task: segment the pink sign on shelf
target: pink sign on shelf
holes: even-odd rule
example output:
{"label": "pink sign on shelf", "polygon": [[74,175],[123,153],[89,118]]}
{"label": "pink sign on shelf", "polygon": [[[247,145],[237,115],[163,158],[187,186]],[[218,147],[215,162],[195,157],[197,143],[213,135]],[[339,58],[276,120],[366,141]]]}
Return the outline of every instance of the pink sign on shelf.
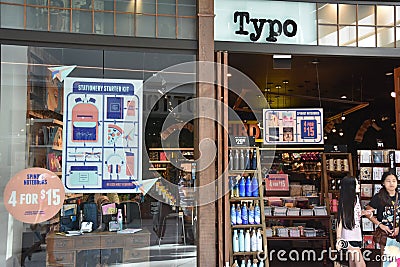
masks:
{"label": "pink sign on shelf", "polygon": [[265,182],[266,191],[289,191],[289,186],[288,175],[286,174],[269,174],[264,178]]}
{"label": "pink sign on shelf", "polygon": [[63,204],[65,196],[64,186],[60,178],[55,174],[47,169],[39,168],[30,168],[21,171],[11,178],[7,184],[4,191],[4,204],[9,213],[17,220],[27,223],[39,223],[50,219],[56,215],[60,210]]}

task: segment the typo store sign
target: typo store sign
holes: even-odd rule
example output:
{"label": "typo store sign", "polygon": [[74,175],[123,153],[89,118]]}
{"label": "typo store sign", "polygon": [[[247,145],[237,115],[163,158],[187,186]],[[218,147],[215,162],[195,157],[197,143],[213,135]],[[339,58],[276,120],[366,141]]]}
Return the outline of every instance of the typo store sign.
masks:
{"label": "typo store sign", "polygon": [[247,42],[292,44],[313,45],[317,45],[317,31],[315,3],[290,2],[261,0],[247,0],[243,1],[235,0],[220,0],[214,1],[215,5],[216,18],[215,29],[215,41]]}

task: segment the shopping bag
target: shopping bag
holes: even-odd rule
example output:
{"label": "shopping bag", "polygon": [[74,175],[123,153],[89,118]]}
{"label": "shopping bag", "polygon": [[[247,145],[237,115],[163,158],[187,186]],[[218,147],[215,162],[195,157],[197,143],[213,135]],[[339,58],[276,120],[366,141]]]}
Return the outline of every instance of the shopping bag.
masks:
{"label": "shopping bag", "polygon": [[383,262],[383,267],[400,267],[400,243],[394,239],[390,238],[388,238],[384,250],[384,254],[382,258]]}

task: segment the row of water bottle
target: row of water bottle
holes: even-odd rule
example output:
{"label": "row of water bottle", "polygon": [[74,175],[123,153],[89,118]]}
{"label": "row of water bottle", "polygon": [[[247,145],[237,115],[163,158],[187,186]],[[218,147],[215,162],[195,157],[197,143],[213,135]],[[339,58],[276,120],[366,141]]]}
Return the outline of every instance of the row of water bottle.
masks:
{"label": "row of water bottle", "polygon": [[231,192],[231,197],[258,197],[259,195],[259,186],[258,179],[254,176],[252,179],[249,175],[246,179],[244,176],[240,177],[230,176],[229,179],[229,185]]}
{"label": "row of water bottle", "polygon": [[241,261],[241,265],[239,266],[238,262],[239,261],[235,260],[233,265],[231,266],[233,267],[264,267],[264,262],[262,259],[258,264],[258,260],[253,260],[253,264],[249,258],[247,261],[247,265],[245,259],[242,259]]}
{"label": "row of water bottle", "polygon": [[260,224],[261,222],[261,214],[260,207],[258,201],[255,201],[255,205],[253,206],[252,200],[249,204],[249,207],[247,207],[247,203],[245,201],[242,205],[240,204],[232,204],[231,209],[230,215],[231,219],[231,224],[234,225],[241,225],[256,224]]}
{"label": "row of water bottle", "polygon": [[261,229],[257,229],[257,233],[253,228],[250,235],[250,229],[247,229],[245,233],[244,234],[244,229],[240,229],[238,235],[238,229],[234,229],[233,238],[233,251],[234,253],[241,252],[262,252],[263,250],[263,241],[262,236]]}
{"label": "row of water bottle", "polygon": [[256,170],[257,168],[257,155],[256,148],[252,151],[248,149],[230,149],[229,152],[229,170]]}

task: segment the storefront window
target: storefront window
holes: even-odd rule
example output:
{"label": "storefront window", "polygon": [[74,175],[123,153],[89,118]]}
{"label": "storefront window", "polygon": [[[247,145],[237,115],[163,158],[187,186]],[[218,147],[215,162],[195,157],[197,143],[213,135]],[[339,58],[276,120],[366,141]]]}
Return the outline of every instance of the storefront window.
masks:
{"label": "storefront window", "polygon": [[[5,185],[14,174],[28,167],[41,167],[52,170],[62,178],[63,173],[60,167],[55,167],[50,159],[57,161],[62,152],[48,134],[54,129],[65,129],[63,122],[63,83],[48,69],[53,67],[77,65],[68,77],[99,79],[119,79],[144,81],[166,68],[181,63],[195,60],[195,54],[191,52],[157,51],[152,52],[136,51],[111,51],[1,45],[1,78],[0,82],[1,98],[1,122],[10,127],[3,127],[0,133],[0,155],[1,191],[2,199]],[[152,193],[154,185],[147,191],[143,191],[143,195],[125,193],[117,193],[120,204],[129,203],[129,207],[137,205],[140,209],[139,217],[141,227],[139,232],[122,234],[100,228],[93,232],[74,237],[55,235],[55,233],[74,225],[67,222],[65,215],[57,214],[51,220],[36,224],[23,223],[14,219],[2,204],[1,213],[1,222],[8,231],[3,231],[2,238],[0,265],[7,266],[12,262],[19,263],[24,262],[26,266],[44,266],[56,263],[72,266],[95,266],[99,263],[117,266],[130,263],[142,266],[150,266],[150,262],[164,266],[178,266],[184,262],[190,266],[196,266],[196,213],[195,208],[182,208],[178,203],[159,200],[160,195]],[[173,86],[166,77],[160,75],[160,79],[145,85],[143,93],[143,113],[150,117],[139,133],[143,135],[144,148],[143,152],[143,178],[152,178],[163,177],[178,187],[184,179],[179,171],[173,172],[171,166],[164,161],[163,166],[150,166],[148,151],[157,151],[155,157],[160,158],[160,139],[161,125],[169,113],[168,109],[176,106],[184,99],[190,99],[195,95],[194,85],[180,86],[161,98],[159,103],[155,108],[149,104],[154,97],[161,97],[158,91],[168,86]],[[100,196],[92,192],[67,195],[65,204],[86,207],[97,207],[90,197],[100,197],[112,202],[116,201],[115,195]],[[193,132],[184,131],[180,143],[186,147],[187,151],[193,151]],[[109,162],[108,171],[116,175],[119,162]],[[173,75],[191,75],[193,70],[186,70]],[[107,218],[101,215],[102,220],[99,226],[104,226]],[[60,247],[58,242],[70,244]],[[189,178],[186,187],[192,184]]]}
{"label": "storefront window", "polygon": [[358,27],[358,46],[361,47],[374,47],[376,46],[375,31],[375,27]]}
{"label": "storefront window", "polygon": [[337,5],[335,4],[317,4],[318,16],[318,23],[321,24],[336,24],[337,22]]}
{"label": "storefront window", "polygon": [[356,46],[357,35],[355,26],[341,26],[339,32],[339,45],[342,46]]}
{"label": "storefront window", "polygon": [[394,24],[394,7],[392,6],[377,6],[377,25],[380,26],[393,26]]}
{"label": "storefront window", "polygon": [[358,25],[375,25],[375,6],[363,5],[359,5],[358,8]]}
{"label": "storefront window", "polygon": [[339,24],[354,25],[356,24],[356,6],[354,5],[350,5],[340,4],[339,7]]}
{"label": "storefront window", "polygon": [[378,27],[377,30],[378,33],[377,36],[378,47],[394,47],[394,28],[380,27]]}
{"label": "storefront window", "polygon": [[[191,0],[184,1],[172,0],[165,1],[147,0],[139,1],[117,0],[86,0],[82,1],[76,0],[50,0],[49,4],[46,0],[32,0],[22,1],[18,0],[1,2],[1,28],[26,29],[44,31],[87,33],[107,35],[148,37],[178,39],[196,39],[196,28],[190,25],[196,25],[197,18],[196,7],[196,2]],[[186,26],[179,23],[183,19],[188,22],[190,30]]]}

